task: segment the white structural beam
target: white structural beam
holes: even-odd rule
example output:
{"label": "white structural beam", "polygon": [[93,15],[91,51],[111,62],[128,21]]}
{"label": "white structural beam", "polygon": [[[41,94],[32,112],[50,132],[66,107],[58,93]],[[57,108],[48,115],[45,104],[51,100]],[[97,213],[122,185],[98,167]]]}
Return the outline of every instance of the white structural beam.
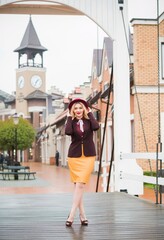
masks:
{"label": "white structural beam", "polygon": [[[124,172],[143,176],[143,172],[141,168],[137,164],[135,159],[131,159],[126,161],[120,161],[120,153],[126,151],[124,152],[131,153],[131,134],[130,111],[130,91],[129,68],[129,60],[128,43],[129,39],[128,16],[128,2],[124,0],[124,4],[119,7],[117,1],[115,1],[113,13],[113,17],[114,31],[113,35],[114,43],[114,50],[113,48],[114,56],[113,55],[114,63],[114,124],[114,147],[115,145],[114,154],[114,167],[113,165],[114,173],[114,191],[126,190],[129,193],[134,195],[137,194],[143,194],[143,183],[135,182],[130,179],[124,179],[120,178],[120,172]],[[123,16],[125,25],[123,24],[123,20]]]}
{"label": "white structural beam", "polygon": [[67,6],[61,5],[56,5],[49,2],[48,2],[45,4],[33,4],[35,3],[28,4],[22,3],[20,2],[19,4],[15,4],[3,5],[0,7],[0,14],[24,14],[33,15],[31,14],[40,15],[78,15],[82,15],[84,14],[80,12],[75,9],[71,8]]}
{"label": "white structural beam", "polygon": [[[69,0],[51,1],[51,5],[48,1],[39,1],[39,3],[43,2],[43,5],[35,5],[36,1],[31,1],[23,8],[23,3],[27,1],[21,1],[21,5],[19,1],[7,0],[0,0],[0,13],[5,13],[5,9],[16,13],[25,11],[25,7],[27,12],[33,14],[40,14],[44,12],[51,14],[65,14],[70,14],[85,15],[95,22],[97,24],[113,39],[114,47],[113,51],[114,53],[113,57],[114,61],[113,63],[114,71],[114,134],[115,138],[114,162],[112,177],[113,183],[113,191],[119,191],[124,188],[131,194],[141,194],[142,189],[139,185],[135,185],[131,181],[120,179],[120,170],[127,173],[142,174],[141,170],[137,165],[135,160],[124,161],[124,164],[120,159],[120,152],[131,152],[131,138],[130,115],[130,95],[129,64],[129,59],[127,46],[122,18],[121,16],[120,5],[117,0]],[[125,23],[126,34],[129,36],[128,29],[128,0],[123,0],[124,4],[122,4]],[[46,2],[45,8],[43,7]]]}
{"label": "white structural beam", "polygon": [[[122,173],[121,176],[123,179],[130,179],[135,182],[135,181],[143,183],[148,183],[156,185],[156,177],[146,176],[142,175],[141,177],[141,175],[137,175],[131,174]],[[158,184],[164,186],[164,179],[163,177],[159,177],[158,180]]]}
{"label": "white structural beam", "polygon": [[161,159],[164,163],[164,154],[163,152],[159,152],[157,157],[157,153],[155,152],[145,152],[141,153],[143,152],[135,153],[137,152],[134,152],[130,153],[121,153],[120,155],[120,159],[124,160],[125,158],[125,160],[130,159],[145,159],[156,160],[158,156],[158,159]]}
{"label": "white structural beam", "polygon": [[0,0],[0,13],[20,14],[24,13],[25,14],[58,14],[63,15],[61,14],[72,15],[85,15],[87,16],[101,27],[108,35],[112,37],[113,33],[113,6],[117,0],[70,0],[50,1],[52,2],[46,1],[39,1],[37,4],[36,1],[29,1],[29,4],[24,5],[24,2],[27,3],[27,1],[21,1],[21,2],[17,0],[16,1],[10,0]]}

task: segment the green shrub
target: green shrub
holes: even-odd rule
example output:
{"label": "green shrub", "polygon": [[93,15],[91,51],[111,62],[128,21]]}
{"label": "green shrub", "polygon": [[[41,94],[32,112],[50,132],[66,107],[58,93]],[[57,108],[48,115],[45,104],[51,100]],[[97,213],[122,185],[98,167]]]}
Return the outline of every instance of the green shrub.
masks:
{"label": "green shrub", "polygon": [[[144,171],[144,175],[147,176],[151,176],[156,177],[156,172],[154,171],[150,172],[152,171]],[[144,187],[145,187],[149,188],[154,189],[155,185],[155,184],[148,183],[144,183]]]}
{"label": "green shrub", "polygon": [[154,171],[150,172],[152,171],[144,171],[144,175],[149,176],[154,176],[155,177],[156,176],[156,172]]}

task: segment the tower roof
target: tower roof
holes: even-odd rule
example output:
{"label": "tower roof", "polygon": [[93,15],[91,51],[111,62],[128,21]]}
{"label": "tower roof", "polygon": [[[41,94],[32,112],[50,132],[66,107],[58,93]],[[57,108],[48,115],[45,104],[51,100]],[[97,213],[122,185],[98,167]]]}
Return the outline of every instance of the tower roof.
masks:
{"label": "tower roof", "polygon": [[37,50],[43,52],[43,51],[47,51],[47,49],[41,45],[41,44],[36,32],[30,16],[29,22],[24,35],[22,41],[20,45],[17,49],[14,50],[14,52],[21,52],[21,51],[26,49]]}
{"label": "tower roof", "polygon": [[26,100],[35,99],[46,99],[49,95],[48,94],[44,92],[39,90],[36,90],[26,96],[24,99]]}

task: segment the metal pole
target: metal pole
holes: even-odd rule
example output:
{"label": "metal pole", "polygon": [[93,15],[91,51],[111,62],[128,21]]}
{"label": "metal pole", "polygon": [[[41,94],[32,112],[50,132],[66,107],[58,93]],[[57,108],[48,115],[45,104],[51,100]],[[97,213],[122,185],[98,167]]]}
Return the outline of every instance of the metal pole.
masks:
{"label": "metal pole", "polygon": [[18,159],[17,158],[17,126],[15,126],[15,161],[16,163]]}
{"label": "metal pole", "polygon": [[[18,160],[17,157],[17,126],[15,126],[15,166],[19,165],[16,163],[18,163],[17,160]],[[18,174],[15,174],[14,177],[15,180],[18,180]],[[13,170],[16,172],[17,172],[17,170]]]}
{"label": "metal pole", "polygon": [[109,103],[112,89],[113,73],[113,64],[112,62],[111,74],[110,79],[110,83],[108,95],[107,105],[106,110],[105,121],[103,135],[100,154],[99,168],[98,173],[96,188],[96,192],[98,192],[99,181],[100,175],[102,164],[102,158],[104,145],[106,132],[107,123],[108,117]]}

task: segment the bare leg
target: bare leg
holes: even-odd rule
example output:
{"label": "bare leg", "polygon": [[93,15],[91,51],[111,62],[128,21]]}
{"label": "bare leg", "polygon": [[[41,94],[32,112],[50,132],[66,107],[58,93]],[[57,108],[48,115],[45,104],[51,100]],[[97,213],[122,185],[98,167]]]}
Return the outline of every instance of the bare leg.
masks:
{"label": "bare leg", "polygon": [[79,207],[80,210],[81,208],[80,213],[84,210],[83,205],[82,199],[85,185],[84,183],[76,183],[75,189],[74,191],[73,202],[70,214],[68,219],[66,220],[71,221],[75,220],[74,219],[74,217],[76,213],[77,208]]}
{"label": "bare leg", "polygon": [[83,202],[83,198],[82,196],[79,206],[79,210],[80,218],[82,221],[85,220],[86,220],[85,212]]}

